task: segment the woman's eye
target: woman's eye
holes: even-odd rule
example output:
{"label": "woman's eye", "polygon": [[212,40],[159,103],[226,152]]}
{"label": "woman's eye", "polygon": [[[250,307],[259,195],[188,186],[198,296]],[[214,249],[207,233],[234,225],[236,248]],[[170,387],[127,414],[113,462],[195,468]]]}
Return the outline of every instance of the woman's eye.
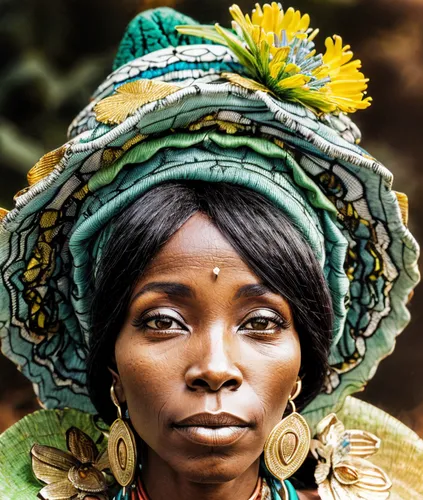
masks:
{"label": "woman's eye", "polygon": [[247,328],[247,329],[260,330],[264,330],[268,329],[270,323],[271,324],[275,327],[275,323],[267,319],[257,319],[259,318],[251,320],[245,325],[251,325],[251,328]]}
{"label": "woman's eye", "polygon": [[288,328],[290,323],[278,315],[275,315],[270,317],[263,316],[259,316],[251,318],[244,323],[241,328],[248,331],[272,331],[276,330],[280,328]]}
{"label": "woman's eye", "polygon": [[170,318],[157,318],[155,319],[151,319],[145,322],[145,326],[152,329],[162,330],[177,329],[181,329],[180,325],[174,320]]}
{"label": "woman's eye", "polygon": [[145,330],[149,331],[153,333],[156,332],[156,333],[174,331],[185,331],[188,329],[183,326],[181,322],[177,320],[173,317],[166,315],[162,313],[147,313],[140,317],[133,319],[132,325],[136,328],[141,330]]}

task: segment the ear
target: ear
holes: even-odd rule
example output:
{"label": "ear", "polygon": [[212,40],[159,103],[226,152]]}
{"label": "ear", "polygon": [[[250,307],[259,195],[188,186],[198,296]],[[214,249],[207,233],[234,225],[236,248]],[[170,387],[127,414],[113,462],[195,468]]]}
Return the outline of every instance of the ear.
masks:
{"label": "ear", "polygon": [[122,403],[126,402],[126,399],[122,383],[120,376],[117,371],[117,369],[114,369],[109,366],[108,369],[112,376],[112,382],[114,386],[115,393],[120,403]]}

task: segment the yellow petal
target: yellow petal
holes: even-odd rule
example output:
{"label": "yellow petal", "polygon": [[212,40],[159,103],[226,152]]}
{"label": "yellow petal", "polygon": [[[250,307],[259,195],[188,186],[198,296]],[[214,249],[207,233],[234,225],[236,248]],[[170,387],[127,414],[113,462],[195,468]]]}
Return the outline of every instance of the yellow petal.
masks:
{"label": "yellow petal", "polygon": [[277,85],[279,89],[292,89],[303,86],[311,80],[308,76],[300,74],[297,74],[281,80]]}
{"label": "yellow petal", "polygon": [[251,20],[254,25],[259,25],[261,24],[261,20],[263,16],[263,12],[261,8],[260,4],[256,3],[255,8],[252,12]]}
{"label": "yellow petal", "polygon": [[271,49],[271,53],[273,56],[271,63],[278,64],[284,62],[288,56],[290,51],[290,47],[286,47],[280,48],[272,47]]}
{"label": "yellow petal", "polygon": [[289,27],[294,16],[295,12],[294,8],[290,7],[285,13],[281,29],[288,30]]}
{"label": "yellow petal", "polygon": [[302,17],[299,24],[299,28],[298,29],[302,31],[307,31],[310,25],[310,16],[307,14],[306,14],[302,16]]}
{"label": "yellow petal", "polygon": [[291,63],[287,65],[285,70],[287,74],[288,73],[301,71],[300,70],[300,68],[296,65],[292,63]]}

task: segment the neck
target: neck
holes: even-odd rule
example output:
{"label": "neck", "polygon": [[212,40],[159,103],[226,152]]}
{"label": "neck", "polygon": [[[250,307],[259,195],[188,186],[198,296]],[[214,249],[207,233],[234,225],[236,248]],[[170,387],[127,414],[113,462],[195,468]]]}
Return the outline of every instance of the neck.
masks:
{"label": "neck", "polygon": [[146,465],[142,469],[142,473],[141,477],[148,500],[167,500],[170,498],[173,500],[197,500],[200,498],[203,500],[249,500],[254,495],[257,485],[259,477],[259,459],[242,474],[234,479],[227,481],[215,479],[216,482],[212,482],[208,483],[206,477],[204,482],[198,482],[188,479],[171,468],[153,452],[149,454],[149,458]]}

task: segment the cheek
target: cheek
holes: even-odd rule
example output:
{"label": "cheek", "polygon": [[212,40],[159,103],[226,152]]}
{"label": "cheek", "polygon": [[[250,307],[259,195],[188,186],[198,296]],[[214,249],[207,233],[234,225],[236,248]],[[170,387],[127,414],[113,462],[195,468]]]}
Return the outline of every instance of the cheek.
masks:
{"label": "cheek", "polygon": [[261,402],[263,410],[265,427],[271,428],[280,421],[285,411],[288,399],[297,379],[301,364],[301,353],[299,340],[295,332],[278,345],[264,346],[256,360],[257,362],[254,368],[250,362],[251,378],[254,390]]}
{"label": "cheek", "polygon": [[135,337],[123,335],[117,341],[115,350],[116,362],[132,424],[140,437],[157,433],[161,426],[161,412],[171,397],[180,378],[181,367],[177,356],[164,353],[160,356],[154,356],[154,349],[150,349]]}

